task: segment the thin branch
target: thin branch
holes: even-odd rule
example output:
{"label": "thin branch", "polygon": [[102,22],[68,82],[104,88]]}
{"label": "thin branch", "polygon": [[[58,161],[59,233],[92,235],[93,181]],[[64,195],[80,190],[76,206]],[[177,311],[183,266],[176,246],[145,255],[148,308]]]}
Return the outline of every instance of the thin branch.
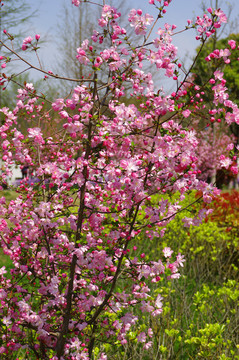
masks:
{"label": "thin branch", "polygon": [[0,44],[3,46],[16,56],[23,62],[29,66],[30,68],[38,71],[41,72],[49,77],[51,77],[57,79],[69,81],[76,82],[93,82],[96,80],[92,79],[77,79],[60,76],[56,74],[50,73],[46,71],[35,66],[21,56],[13,50],[0,40]]}

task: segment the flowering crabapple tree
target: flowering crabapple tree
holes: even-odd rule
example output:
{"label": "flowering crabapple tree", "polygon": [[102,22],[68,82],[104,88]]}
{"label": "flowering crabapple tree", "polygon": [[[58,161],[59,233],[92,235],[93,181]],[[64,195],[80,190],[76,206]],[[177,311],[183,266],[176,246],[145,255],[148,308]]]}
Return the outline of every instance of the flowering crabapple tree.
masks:
{"label": "flowering crabapple tree", "polygon": [[[236,177],[238,173],[237,167],[232,162],[236,160],[236,156],[231,156],[231,159],[226,158],[226,154],[231,151],[234,155],[234,151],[236,143],[236,137],[232,134],[227,134],[223,132],[224,126],[222,127],[218,124],[214,124],[214,126],[207,126],[204,132],[198,132],[198,146],[197,151],[198,163],[198,167],[201,172],[198,178],[208,181],[214,177],[218,170],[220,170],[222,174],[231,173],[232,176]],[[230,171],[225,169],[230,169]]]}
{"label": "flowering crabapple tree", "polygon": [[[220,118],[215,119],[212,115],[210,109],[207,108],[208,114],[205,113],[205,108],[194,113],[196,119],[189,119],[188,125],[193,126],[196,132],[196,136],[198,141],[196,152],[197,159],[198,178],[210,182],[215,176],[218,170],[221,175],[229,175],[235,179],[238,173],[238,168],[234,164],[238,158],[235,154],[237,143],[237,139],[235,135],[231,133],[230,129],[226,123]],[[227,153],[231,151],[230,158],[227,157]],[[183,121],[185,125],[187,122]]]}
{"label": "flowering crabapple tree", "polygon": [[[54,360],[107,359],[107,345],[126,354],[128,342],[133,341],[146,352],[154,345],[153,329],[137,327],[140,312],[158,318],[164,305],[159,291],[161,280],[176,281],[184,260],[181,254],[174,256],[171,248],[165,248],[160,259],[151,259],[144,253],[137,253],[137,241],[143,238],[145,242],[163,237],[165,228],[178,211],[182,211],[181,200],[194,189],[200,191],[204,202],[209,203],[218,190],[199,178],[196,132],[192,128],[183,126],[183,121],[191,117],[203,104],[202,89],[187,84],[190,71],[179,81],[181,66],[177,59],[177,50],[172,41],[176,26],[161,23],[170,1],[148,1],[159,12],[156,18],[135,9],[130,11],[128,21],[140,40],[140,46],[134,47],[123,26],[119,11],[99,0],[96,4],[102,7],[102,15],[90,41],[85,39],[75,53],[80,64],[92,67],[91,75],[82,79],[69,79],[31,64],[14,50],[13,36],[4,29],[5,41],[1,42],[2,47],[11,52],[11,58],[1,57],[3,72],[0,85],[4,86],[15,77],[7,73],[8,62],[15,58],[20,60],[29,68],[35,68],[45,76],[72,82],[75,86],[68,97],[55,99],[47,111],[43,105],[42,97],[30,82],[18,90],[15,109],[3,108],[4,119],[0,128],[3,167],[1,177],[3,184],[11,173],[12,163],[29,167],[35,178],[26,177],[14,188],[18,195],[15,200],[7,201],[3,195],[0,199],[1,229],[1,248],[13,263],[9,272],[3,266],[0,270],[0,320],[0,347],[1,359],[25,358]],[[222,75],[215,73],[212,83],[215,114],[223,112],[226,123],[239,122],[239,109],[229,99]],[[222,11],[209,8],[207,14],[197,18],[194,24],[189,19],[185,30],[195,28],[202,45],[226,19]],[[170,96],[155,88],[151,74],[143,71],[145,61],[175,80],[175,90]],[[38,52],[40,35],[23,39],[22,50]],[[205,207],[193,218],[184,218],[185,226],[198,224],[208,212]],[[18,124],[20,118],[30,124],[27,133],[20,132]],[[107,38],[111,42],[110,46],[97,53],[97,43],[103,44]],[[224,53],[214,54],[228,61],[233,47]],[[128,103],[122,101],[129,84],[132,90]],[[231,167],[232,160],[227,153],[221,166]],[[103,67],[109,72],[100,82],[98,77]],[[149,38],[154,31],[157,35],[152,42]],[[76,7],[81,1],[72,0]]]}

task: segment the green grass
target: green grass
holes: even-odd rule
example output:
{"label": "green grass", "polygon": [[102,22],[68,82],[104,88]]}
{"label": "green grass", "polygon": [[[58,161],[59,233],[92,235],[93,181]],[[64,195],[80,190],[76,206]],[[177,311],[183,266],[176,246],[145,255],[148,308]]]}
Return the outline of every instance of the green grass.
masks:
{"label": "green grass", "polygon": [[5,197],[6,201],[8,202],[12,200],[14,200],[18,197],[18,193],[16,191],[12,190],[2,190],[4,191],[0,191],[0,197]]}
{"label": "green grass", "polygon": [[6,269],[8,274],[10,273],[10,269],[14,266],[12,266],[12,262],[8,255],[6,255],[4,254],[2,249],[0,247],[0,268],[4,266],[5,266]]}
{"label": "green grass", "polygon": [[[12,267],[12,262],[9,256],[5,255],[3,252],[2,248],[0,248],[0,268],[4,266],[5,266],[7,271],[9,272]],[[5,197],[5,198],[8,204],[11,200],[17,199],[16,198],[18,197],[18,193],[12,190],[2,190],[4,191],[0,191],[0,197]]]}

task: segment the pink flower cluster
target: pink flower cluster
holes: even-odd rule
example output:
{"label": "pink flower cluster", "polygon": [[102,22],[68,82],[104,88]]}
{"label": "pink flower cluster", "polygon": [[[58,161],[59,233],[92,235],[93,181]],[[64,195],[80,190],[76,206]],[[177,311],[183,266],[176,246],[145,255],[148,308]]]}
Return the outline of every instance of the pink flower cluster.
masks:
{"label": "pink flower cluster", "polygon": [[210,36],[215,33],[215,29],[220,28],[222,23],[226,23],[227,22],[227,18],[223,11],[220,9],[213,11],[213,9],[211,8],[206,9],[211,16],[210,18],[207,14],[205,14],[201,17],[197,16],[197,21],[196,19],[195,25],[197,26],[197,30],[199,34],[196,37],[197,40],[202,39],[205,35],[207,39]]}
{"label": "pink flower cluster", "polygon": [[153,20],[154,20],[153,16],[152,16],[148,14],[142,15],[142,11],[143,10],[139,9],[138,10],[132,9],[129,14],[128,20],[133,28],[134,28],[136,34],[139,35],[145,35],[146,33],[147,26],[152,24]]}
{"label": "pink flower cluster", "polygon": [[121,16],[121,14],[117,12],[117,10],[109,5],[104,5],[103,8],[101,17],[98,21],[98,24],[102,27],[106,27],[110,20],[114,21]]}
{"label": "pink flower cluster", "polygon": [[[26,37],[23,41],[22,45],[22,49],[23,51],[28,50],[26,49],[30,46],[28,45],[32,45],[33,38],[30,36]],[[40,38],[40,35],[38,34],[37,35],[36,33],[35,38],[37,42]]]}
{"label": "pink flower cluster", "polygon": [[30,45],[33,40],[33,38],[29,36],[27,37],[23,40],[22,46],[22,50],[24,50],[25,51],[28,47],[29,43]]}

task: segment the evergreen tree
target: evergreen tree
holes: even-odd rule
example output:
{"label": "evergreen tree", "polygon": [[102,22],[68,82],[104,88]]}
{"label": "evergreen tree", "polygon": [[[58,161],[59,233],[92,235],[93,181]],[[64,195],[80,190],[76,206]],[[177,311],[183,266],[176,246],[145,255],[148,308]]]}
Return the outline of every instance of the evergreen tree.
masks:
{"label": "evergreen tree", "polygon": [[4,24],[4,27],[10,32],[12,29],[20,24],[24,23],[31,18],[33,14],[29,12],[30,8],[30,4],[23,0],[9,0],[5,2],[5,1],[0,0],[0,33],[2,34],[3,29],[2,28],[2,24]]}
{"label": "evergreen tree", "polygon": [[[27,21],[29,25],[29,20],[33,17],[35,13],[31,11],[31,5],[24,0],[12,0],[4,1],[0,0],[0,40],[3,41],[3,32],[6,28],[7,33],[11,34],[15,38],[21,37],[21,29],[20,31],[18,27],[16,32],[16,28],[23,24],[25,24]],[[2,91],[2,87],[0,87],[0,107],[5,106],[10,106],[12,101],[11,88],[6,92]],[[0,42],[0,51],[1,55],[8,56],[10,54],[4,52]],[[4,28],[2,27],[4,23]]]}

